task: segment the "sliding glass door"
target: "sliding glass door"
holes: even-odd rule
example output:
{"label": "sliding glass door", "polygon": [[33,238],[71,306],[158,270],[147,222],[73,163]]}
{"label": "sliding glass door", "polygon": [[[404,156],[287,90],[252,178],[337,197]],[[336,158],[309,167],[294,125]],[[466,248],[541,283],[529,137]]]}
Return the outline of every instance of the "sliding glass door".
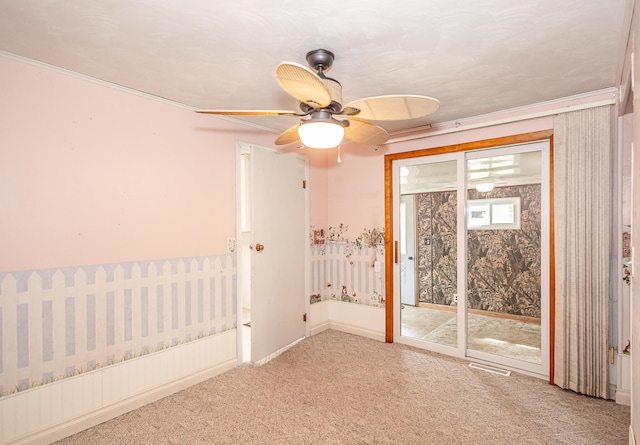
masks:
{"label": "sliding glass door", "polygon": [[[399,168],[400,181],[399,188],[401,211],[399,223],[401,283],[409,276],[413,277],[413,289],[405,285],[401,289],[400,324],[400,335],[415,340],[433,343],[447,347],[457,347],[458,337],[456,301],[457,293],[457,160],[446,156],[431,159],[427,162],[417,160]],[[414,252],[413,256],[407,257],[402,251]]]}
{"label": "sliding glass door", "polygon": [[549,289],[548,267],[549,225],[549,143],[545,141],[497,148],[393,160],[394,212],[394,227],[400,253],[396,269],[399,280],[394,280],[396,294],[394,311],[395,341],[539,375],[548,375]]}
{"label": "sliding glass door", "polygon": [[543,170],[543,160],[547,151],[539,144],[529,145],[466,153],[465,160],[467,183],[466,203],[467,227],[466,241],[467,259],[466,269],[467,333],[467,355],[531,371],[543,370],[543,357],[547,354],[548,336],[548,325],[542,322],[548,315],[548,263],[542,260],[548,258],[548,179]]}

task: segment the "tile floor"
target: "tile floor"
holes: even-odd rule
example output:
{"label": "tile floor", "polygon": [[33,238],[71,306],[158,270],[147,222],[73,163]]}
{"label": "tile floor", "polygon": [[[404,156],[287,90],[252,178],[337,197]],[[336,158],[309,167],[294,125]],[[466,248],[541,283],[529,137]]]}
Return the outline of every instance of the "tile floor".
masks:
{"label": "tile floor", "polygon": [[[468,349],[485,352],[537,364],[541,364],[541,325],[537,323],[526,322],[518,320],[475,314],[468,314]],[[421,340],[455,347],[457,343],[457,316],[455,311],[403,305],[401,316],[401,335]]]}

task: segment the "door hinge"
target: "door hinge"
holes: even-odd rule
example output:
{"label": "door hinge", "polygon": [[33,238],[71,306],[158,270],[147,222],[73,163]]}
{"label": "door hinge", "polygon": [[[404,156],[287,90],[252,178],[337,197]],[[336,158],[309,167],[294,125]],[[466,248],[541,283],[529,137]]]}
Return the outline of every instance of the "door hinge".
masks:
{"label": "door hinge", "polygon": [[303,322],[306,322],[307,320],[307,315],[305,312],[303,315]]}
{"label": "door hinge", "polygon": [[304,180],[303,179],[302,184],[303,189],[306,189],[306,180]]}

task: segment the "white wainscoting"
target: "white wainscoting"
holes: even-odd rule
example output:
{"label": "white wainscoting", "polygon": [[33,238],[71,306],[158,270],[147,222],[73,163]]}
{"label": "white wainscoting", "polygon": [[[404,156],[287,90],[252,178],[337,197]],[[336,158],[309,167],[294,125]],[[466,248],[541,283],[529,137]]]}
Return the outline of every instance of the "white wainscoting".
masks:
{"label": "white wainscoting", "polygon": [[381,341],[385,341],[385,311],[384,307],[377,307],[350,303],[339,301],[329,301],[330,305],[330,328],[349,333],[359,335]]}
{"label": "white wainscoting", "polygon": [[310,305],[310,314],[309,318],[310,326],[310,333],[312,336],[321,332],[325,330],[329,329],[330,323],[329,313],[331,301],[326,300],[316,303]]}
{"label": "white wainscoting", "polygon": [[383,341],[385,337],[385,319],[384,298],[385,280],[383,267],[384,261],[384,246],[370,246],[366,245],[359,247],[344,242],[338,243],[333,242],[325,244],[312,245],[310,258],[311,270],[311,300],[321,300],[310,305],[310,334],[314,335],[327,329],[334,329]]}
{"label": "white wainscoting", "polygon": [[55,441],[115,417],[234,368],[238,364],[236,356],[236,328],[227,331],[115,364],[0,398],[0,444],[40,444]]}
{"label": "white wainscoting", "polygon": [[311,336],[327,329],[333,329],[366,337],[380,341],[385,341],[385,308],[381,306],[380,307],[367,305],[344,302],[336,300],[326,300],[321,302],[312,304],[310,310]]}
{"label": "white wainscoting", "polygon": [[621,353],[617,355],[617,378],[616,382],[617,384],[615,392],[615,401],[620,404],[627,405],[631,405],[631,356],[629,355]]}

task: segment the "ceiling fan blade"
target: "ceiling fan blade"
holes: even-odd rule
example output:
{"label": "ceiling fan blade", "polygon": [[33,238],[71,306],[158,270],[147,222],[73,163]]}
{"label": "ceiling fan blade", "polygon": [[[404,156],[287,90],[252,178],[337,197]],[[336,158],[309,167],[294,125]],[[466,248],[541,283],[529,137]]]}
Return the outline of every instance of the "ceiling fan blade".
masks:
{"label": "ceiling fan blade", "polygon": [[297,124],[290,128],[285,131],[276,139],[275,144],[278,145],[285,145],[299,140],[298,131],[299,124]]}
{"label": "ceiling fan blade", "polygon": [[301,102],[306,104],[314,108],[324,108],[331,104],[332,98],[329,90],[320,77],[312,70],[302,65],[291,62],[283,62],[277,68],[276,73],[279,80],[286,91]]}
{"label": "ceiling fan blade", "polygon": [[386,96],[380,96],[364,98],[348,103],[345,107],[357,108],[361,110],[356,116],[361,119],[366,119],[387,121],[411,119],[422,117],[435,112],[439,109],[440,103],[437,99],[425,96],[413,95],[388,95]]}
{"label": "ceiling fan blade", "polygon": [[386,130],[379,126],[370,122],[364,120],[353,118],[349,118],[349,126],[345,127],[345,137],[355,142],[374,145],[380,145],[385,143],[389,139],[389,135]]}
{"label": "ceiling fan blade", "polygon": [[294,111],[284,110],[204,110],[198,109],[194,112],[205,114],[223,115],[240,116],[258,116],[281,115],[300,115]]}

